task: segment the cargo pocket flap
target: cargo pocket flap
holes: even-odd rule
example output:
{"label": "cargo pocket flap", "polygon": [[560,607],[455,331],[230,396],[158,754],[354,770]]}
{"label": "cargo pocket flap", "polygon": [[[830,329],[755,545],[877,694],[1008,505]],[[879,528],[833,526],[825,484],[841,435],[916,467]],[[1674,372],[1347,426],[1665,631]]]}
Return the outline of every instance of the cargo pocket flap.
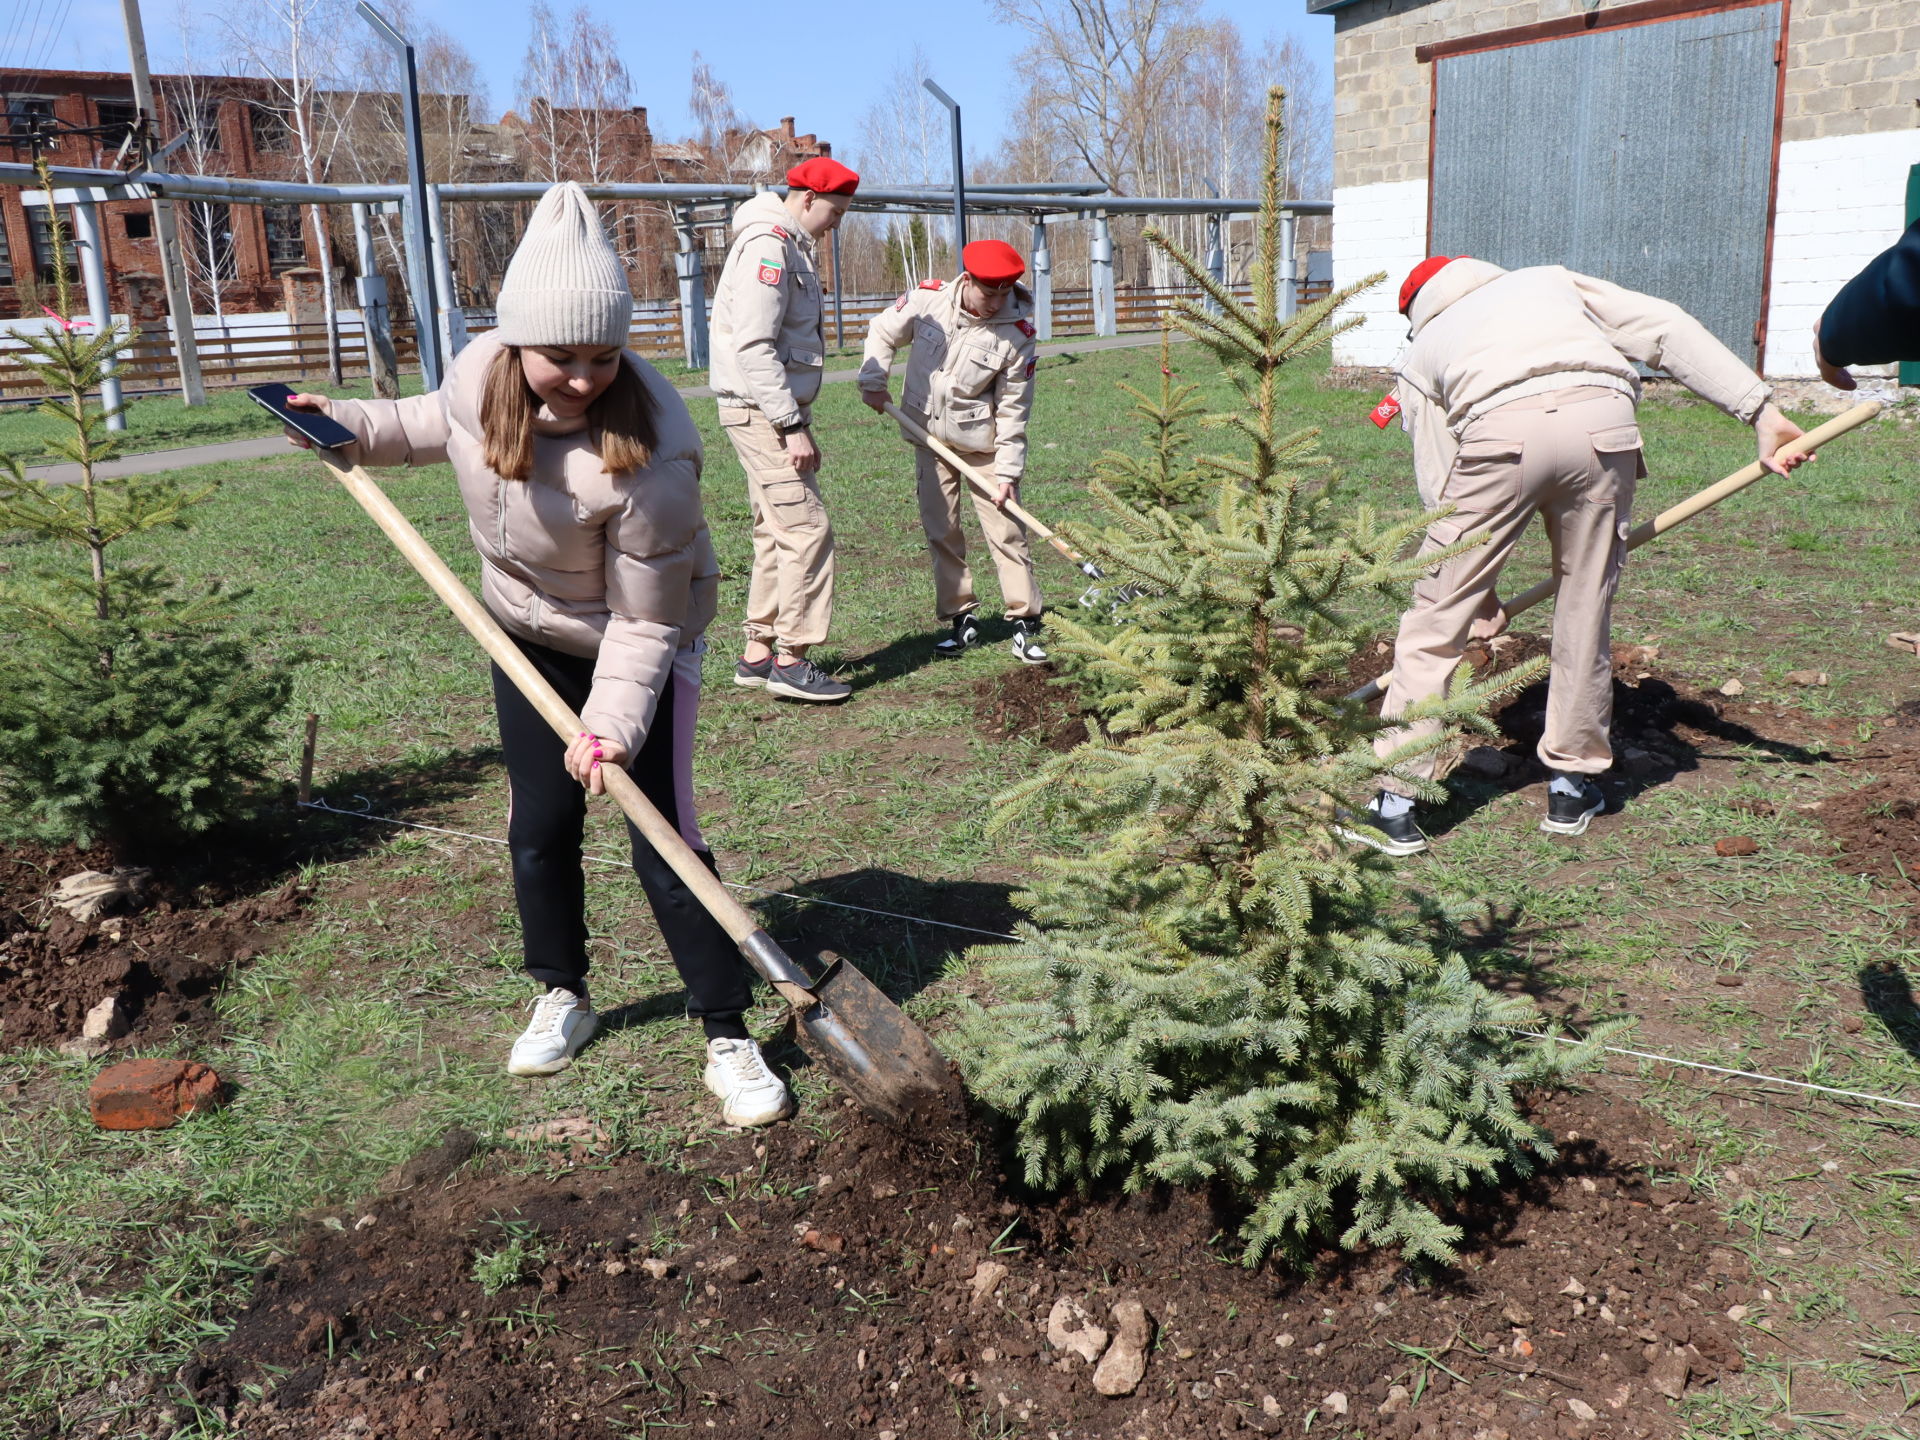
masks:
{"label": "cargo pocket flap", "polygon": [[817,368],[824,365],[824,357],[820,353],[803,349],[794,349],[789,352],[786,364],[796,368]]}
{"label": "cargo pocket flap", "polygon": [[1464,442],[1459,448],[1456,458],[1456,467],[1518,463],[1523,456],[1523,444],[1518,441],[1489,439]]}
{"label": "cargo pocket flap", "polygon": [[1590,437],[1593,448],[1600,453],[1617,453],[1642,449],[1642,437],[1637,425],[1629,424],[1611,427],[1593,432]]}

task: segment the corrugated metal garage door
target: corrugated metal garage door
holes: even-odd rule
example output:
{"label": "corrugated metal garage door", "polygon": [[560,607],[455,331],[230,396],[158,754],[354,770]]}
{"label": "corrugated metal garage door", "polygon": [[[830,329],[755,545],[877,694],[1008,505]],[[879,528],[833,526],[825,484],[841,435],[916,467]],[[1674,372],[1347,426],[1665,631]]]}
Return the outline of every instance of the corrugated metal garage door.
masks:
{"label": "corrugated metal garage door", "polygon": [[1474,255],[1508,267],[1559,264],[1675,301],[1697,316],[1738,355],[1751,360],[1762,298],[1781,6],[1768,4],[1436,60],[1433,190],[1433,252]]}

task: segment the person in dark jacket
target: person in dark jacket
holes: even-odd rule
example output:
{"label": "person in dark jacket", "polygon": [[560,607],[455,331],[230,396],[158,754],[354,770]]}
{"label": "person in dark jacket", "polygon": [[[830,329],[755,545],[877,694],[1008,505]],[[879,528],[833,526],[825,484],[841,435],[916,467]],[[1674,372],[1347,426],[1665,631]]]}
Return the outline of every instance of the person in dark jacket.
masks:
{"label": "person in dark jacket", "polygon": [[1913,223],[1894,245],[1873,260],[1835,296],[1814,328],[1815,356],[1822,379],[1837,389],[1852,390],[1857,385],[1846,366],[1920,360],[1920,221]]}

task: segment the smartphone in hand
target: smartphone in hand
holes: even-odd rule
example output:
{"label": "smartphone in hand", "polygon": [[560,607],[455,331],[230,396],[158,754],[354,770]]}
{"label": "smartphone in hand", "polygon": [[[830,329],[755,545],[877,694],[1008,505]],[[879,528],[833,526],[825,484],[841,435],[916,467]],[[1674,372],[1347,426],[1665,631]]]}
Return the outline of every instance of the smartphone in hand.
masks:
{"label": "smartphone in hand", "polygon": [[256,402],[273,413],[286,425],[304,436],[318,447],[332,449],[355,443],[358,437],[344,426],[322,413],[290,407],[287,403],[289,397],[298,393],[284,383],[274,382],[250,387],[247,394]]}

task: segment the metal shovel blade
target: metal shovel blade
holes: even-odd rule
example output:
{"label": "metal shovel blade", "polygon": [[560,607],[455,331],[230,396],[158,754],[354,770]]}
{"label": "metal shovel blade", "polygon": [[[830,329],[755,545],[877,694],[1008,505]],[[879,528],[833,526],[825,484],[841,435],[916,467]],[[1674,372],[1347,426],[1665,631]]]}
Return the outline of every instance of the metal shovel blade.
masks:
{"label": "metal shovel blade", "polygon": [[795,1012],[798,1036],[804,1049],[868,1112],[896,1126],[947,1119],[960,1112],[960,1094],[947,1060],[923,1032],[874,984],[841,957],[822,955],[831,961],[819,979],[810,986],[818,1003]]}

